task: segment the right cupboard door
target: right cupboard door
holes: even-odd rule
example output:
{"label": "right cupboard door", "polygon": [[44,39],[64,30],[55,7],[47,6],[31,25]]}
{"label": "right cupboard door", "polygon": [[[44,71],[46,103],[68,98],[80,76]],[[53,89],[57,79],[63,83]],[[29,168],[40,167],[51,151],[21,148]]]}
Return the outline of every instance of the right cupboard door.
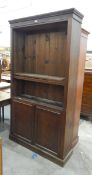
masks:
{"label": "right cupboard door", "polygon": [[59,111],[49,108],[41,106],[36,106],[35,123],[35,145],[40,148],[44,150],[52,153],[52,151],[55,155],[59,155],[59,152],[61,152],[62,143],[61,138],[63,139],[62,134],[63,130],[62,125],[63,117],[61,115],[61,111]]}

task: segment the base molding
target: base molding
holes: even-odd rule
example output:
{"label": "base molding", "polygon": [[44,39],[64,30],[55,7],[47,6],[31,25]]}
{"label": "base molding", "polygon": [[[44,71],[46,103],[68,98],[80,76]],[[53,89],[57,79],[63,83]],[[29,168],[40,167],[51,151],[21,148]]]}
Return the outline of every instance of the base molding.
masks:
{"label": "base molding", "polygon": [[92,121],[92,114],[90,113],[85,113],[81,112],[81,118],[84,118],[90,121]]}
{"label": "base molding", "polygon": [[63,167],[70,157],[72,155],[73,149],[72,149],[64,159],[62,159],[52,154],[51,154],[48,152],[44,150],[43,150],[35,145],[33,145],[30,143],[24,140],[20,139],[20,138],[15,136],[15,135],[10,134],[9,137],[9,139],[27,148],[31,150],[32,151],[33,151],[42,156],[45,158],[46,158],[51,161]]}
{"label": "base molding", "polygon": [[73,149],[77,144],[79,140],[79,136],[74,139],[73,138],[72,147]]}

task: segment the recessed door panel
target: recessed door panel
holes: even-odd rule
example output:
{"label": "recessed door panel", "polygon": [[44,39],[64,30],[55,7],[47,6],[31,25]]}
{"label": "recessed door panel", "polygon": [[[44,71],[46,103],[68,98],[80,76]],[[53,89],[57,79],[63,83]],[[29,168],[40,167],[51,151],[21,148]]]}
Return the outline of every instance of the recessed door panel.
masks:
{"label": "recessed door panel", "polygon": [[35,131],[35,141],[36,145],[40,146],[41,148],[50,150],[56,153],[58,153],[59,152],[60,140],[62,132],[61,123],[61,113],[57,111],[55,111],[51,109],[46,108],[37,106],[36,109],[36,120],[35,124],[36,122]]}
{"label": "recessed door panel", "polygon": [[24,137],[24,139],[29,139],[31,142],[33,135],[33,128],[34,112],[34,106],[31,104],[27,104],[23,102],[19,102],[15,100],[13,103],[14,119],[14,127],[15,133],[19,136]]}

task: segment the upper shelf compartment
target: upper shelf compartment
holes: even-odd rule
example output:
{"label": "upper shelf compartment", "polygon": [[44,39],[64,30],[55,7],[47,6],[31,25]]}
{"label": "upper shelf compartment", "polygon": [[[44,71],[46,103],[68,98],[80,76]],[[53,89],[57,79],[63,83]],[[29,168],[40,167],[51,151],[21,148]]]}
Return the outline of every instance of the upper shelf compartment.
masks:
{"label": "upper shelf compartment", "polygon": [[20,31],[15,30],[14,33],[15,40],[14,41],[14,46],[12,54],[12,60],[14,67],[13,68],[14,73],[23,72],[25,72],[31,74],[31,73],[34,74],[47,75],[59,77],[65,77],[66,75],[66,64],[67,60],[66,57],[66,48],[67,36],[66,29],[65,27],[65,32],[61,30],[62,31],[58,31],[58,27],[57,30],[53,31],[37,31],[34,33],[30,32]]}
{"label": "upper shelf compartment", "polygon": [[49,84],[60,85],[64,85],[65,83],[65,78],[63,77],[50,76],[46,75],[35,74],[23,73],[16,73],[14,76],[14,78],[18,79],[31,81],[35,82],[39,82]]}

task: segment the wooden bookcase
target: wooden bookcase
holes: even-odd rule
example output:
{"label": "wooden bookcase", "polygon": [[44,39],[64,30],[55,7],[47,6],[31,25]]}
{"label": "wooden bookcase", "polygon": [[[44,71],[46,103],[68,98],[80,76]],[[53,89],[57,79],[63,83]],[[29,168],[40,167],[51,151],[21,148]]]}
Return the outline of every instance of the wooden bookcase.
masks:
{"label": "wooden bookcase", "polygon": [[[80,59],[80,50],[81,28],[81,24],[83,15],[75,9],[66,10],[39,15],[26,18],[18,19],[10,21],[11,31],[11,47],[12,69],[12,96],[11,117],[10,138],[15,141],[36,152],[61,165],[63,165],[72,153],[73,147],[78,141],[78,123],[80,116],[80,111],[81,103],[77,102],[79,97],[81,101],[82,92],[81,90],[78,97],[78,89],[79,77],[81,74],[79,76]],[[82,80],[80,83],[80,88],[84,85]],[[77,118],[77,124],[76,121],[76,116]]]}

